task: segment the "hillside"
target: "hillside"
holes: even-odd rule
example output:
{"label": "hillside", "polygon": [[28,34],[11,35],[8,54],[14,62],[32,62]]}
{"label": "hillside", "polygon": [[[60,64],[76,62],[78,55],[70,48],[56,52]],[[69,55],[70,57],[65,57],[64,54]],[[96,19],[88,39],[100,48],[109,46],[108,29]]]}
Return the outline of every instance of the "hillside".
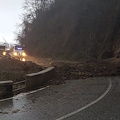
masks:
{"label": "hillside", "polygon": [[[119,41],[120,33],[120,5],[119,0],[103,0],[105,1],[97,0],[53,0],[38,0],[36,5],[35,1],[37,0],[31,0],[31,2],[27,3],[24,8],[25,8],[26,12],[24,16],[23,23],[22,31],[18,34],[18,39],[21,43],[26,45],[26,49],[29,54],[37,56],[48,57],[59,57],[72,59],[91,58],[110,58],[115,56],[119,57],[120,45],[120,39]],[[33,12],[30,12],[30,8],[31,10]]]}

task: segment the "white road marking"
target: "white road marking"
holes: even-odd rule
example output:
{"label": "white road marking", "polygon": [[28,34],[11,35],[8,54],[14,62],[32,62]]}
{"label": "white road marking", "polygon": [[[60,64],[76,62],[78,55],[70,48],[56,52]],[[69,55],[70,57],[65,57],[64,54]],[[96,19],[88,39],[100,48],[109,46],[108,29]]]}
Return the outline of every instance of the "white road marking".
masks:
{"label": "white road marking", "polygon": [[50,86],[45,86],[47,87],[42,88],[32,91],[25,93],[24,94],[26,95],[35,93],[39,91],[41,91],[49,87]]}
{"label": "white road marking", "polygon": [[112,86],[112,83],[110,79],[109,81],[109,85],[106,91],[98,98],[92,102],[85,106],[79,109],[68,114],[57,119],[55,120],[62,120],[72,116],[84,110],[89,107],[98,102],[106,96],[110,90]]}
{"label": "white road marking", "polygon": [[39,91],[41,91],[49,87],[50,86],[45,86],[47,87],[42,88],[32,91],[24,93],[21,93],[15,96],[9,98],[3,99],[0,100],[0,102],[7,101],[7,100],[16,99],[18,97],[22,97],[26,95],[33,94]]}

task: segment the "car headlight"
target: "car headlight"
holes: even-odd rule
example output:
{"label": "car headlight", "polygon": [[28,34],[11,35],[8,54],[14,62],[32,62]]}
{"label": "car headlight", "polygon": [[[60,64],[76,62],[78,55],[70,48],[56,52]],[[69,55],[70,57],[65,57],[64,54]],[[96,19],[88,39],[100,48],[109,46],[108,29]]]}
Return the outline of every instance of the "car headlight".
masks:
{"label": "car headlight", "polygon": [[14,56],[17,56],[17,54],[18,53],[14,52]]}
{"label": "car headlight", "polygon": [[6,52],[3,52],[4,57],[6,54]]}
{"label": "car headlight", "polygon": [[25,58],[22,58],[22,61],[26,61]]}
{"label": "car headlight", "polygon": [[26,54],[25,51],[24,53],[23,51],[22,56],[24,56],[25,58]]}

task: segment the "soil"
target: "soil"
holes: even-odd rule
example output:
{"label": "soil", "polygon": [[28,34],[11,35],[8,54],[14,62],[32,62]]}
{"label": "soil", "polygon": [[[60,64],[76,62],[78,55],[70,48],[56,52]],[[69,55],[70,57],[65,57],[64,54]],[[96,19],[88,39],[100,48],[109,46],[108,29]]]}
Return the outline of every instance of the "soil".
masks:
{"label": "soil", "polygon": [[14,82],[22,80],[24,80],[26,74],[31,73],[37,72],[43,70],[45,67],[54,66],[57,74],[55,80],[50,81],[49,83],[52,84],[58,84],[63,83],[66,81],[64,80],[76,79],[80,79],[80,78],[84,79],[89,77],[108,76],[116,76],[120,75],[120,60],[119,58],[105,59],[92,59],[81,61],[69,61],[57,60],[53,60],[49,58],[35,58],[29,57],[31,61],[23,62],[20,61],[15,59],[0,59],[0,81],[3,80],[13,80]]}
{"label": "soil", "polygon": [[11,80],[14,82],[18,82],[25,79],[26,74],[31,73],[37,72],[42,70],[44,69],[40,66],[30,61],[24,62],[18,61],[20,60],[12,59],[3,58],[1,59],[0,60],[0,81],[4,81]]}
{"label": "soil", "polygon": [[70,80],[73,79],[71,80],[81,79],[79,78],[83,79],[91,77],[97,77],[114,76],[119,76],[120,74],[120,59],[113,58],[111,59],[104,60],[102,59],[90,59],[86,61],[78,62],[54,62],[56,61],[51,62],[51,66],[55,66],[57,75],[56,74],[56,79],[52,80],[47,83],[48,85],[51,84],[56,84],[58,85],[62,83],[65,83],[66,80]]}
{"label": "soil", "polygon": [[120,74],[120,58],[114,58],[105,60],[101,59],[93,59],[78,61],[53,60],[49,58],[41,58],[29,57],[29,60],[32,60],[30,61],[24,62],[19,61],[15,59],[0,59],[0,81],[11,80],[13,80],[13,82],[18,82],[25,79],[26,74],[31,73],[37,72],[42,70],[46,68],[47,67],[54,66],[56,71],[56,75],[55,79],[51,80],[44,85],[44,86],[49,85],[55,85],[64,84],[66,80],[69,80],[83,79],[91,77],[95,77],[114,76],[119,76]]}

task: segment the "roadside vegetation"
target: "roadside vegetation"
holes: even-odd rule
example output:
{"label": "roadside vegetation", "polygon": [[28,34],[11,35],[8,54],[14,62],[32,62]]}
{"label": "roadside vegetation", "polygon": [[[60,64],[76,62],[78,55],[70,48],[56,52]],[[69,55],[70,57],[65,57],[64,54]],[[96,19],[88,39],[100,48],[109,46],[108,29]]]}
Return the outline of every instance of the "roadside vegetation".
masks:
{"label": "roadside vegetation", "polygon": [[[76,79],[90,77],[105,76],[109,76],[120,75],[120,39],[119,41],[120,35],[120,4],[119,0],[103,0],[105,1],[98,0],[68,0],[25,0],[23,18],[23,22],[21,25],[22,30],[17,34],[17,40],[22,44],[26,45],[26,50],[28,55],[36,56],[36,60],[41,57],[41,61],[39,61],[39,66],[31,62],[21,62],[17,60],[13,59],[0,59],[0,80],[11,80],[15,81],[24,80],[27,73],[37,72],[41,70],[45,67],[51,66],[55,66],[57,74],[57,79],[50,82],[50,84],[58,84],[63,82],[68,79]],[[44,65],[46,58],[49,58],[46,63],[49,65]],[[59,59],[59,62],[55,60],[53,59]],[[64,60],[70,61],[68,62],[62,60]],[[75,61],[77,62],[70,62]]]}
{"label": "roadside vegetation", "polygon": [[25,0],[23,18],[23,23],[20,25],[23,30],[19,31],[17,40],[26,45],[27,52],[31,55],[42,57],[63,58],[75,60],[93,58],[100,58],[105,59],[114,57],[119,56],[120,50],[120,39],[119,41],[120,33],[120,1],[118,0],[90,0]]}

